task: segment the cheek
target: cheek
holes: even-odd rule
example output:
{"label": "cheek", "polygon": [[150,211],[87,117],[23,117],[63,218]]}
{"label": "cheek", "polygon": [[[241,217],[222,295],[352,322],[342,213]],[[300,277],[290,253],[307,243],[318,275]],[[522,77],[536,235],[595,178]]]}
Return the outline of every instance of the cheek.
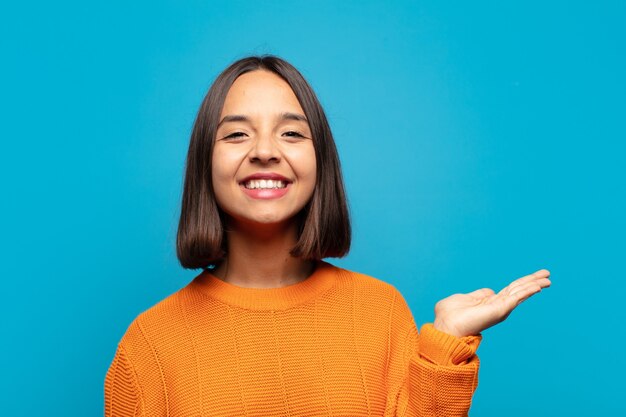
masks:
{"label": "cheek", "polygon": [[308,193],[312,193],[314,188],[315,188],[317,175],[317,167],[315,153],[312,145],[310,149],[306,149],[299,153],[295,159],[293,165],[295,168],[295,173],[307,192]]}
{"label": "cheek", "polygon": [[232,193],[233,182],[235,177],[237,165],[228,160],[229,156],[221,152],[214,152],[212,157],[211,178],[214,195],[217,204],[220,209],[227,212],[228,202],[233,199],[229,197]]}
{"label": "cheek", "polygon": [[306,174],[303,175],[306,180],[307,185],[311,192],[315,188],[316,184],[317,175],[315,159],[307,168]]}
{"label": "cheek", "polygon": [[223,187],[228,182],[232,182],[239,166],[240,158],[236,153],[223,151],[222,147],[216,146],[214,149],[212,157],[212,162],[211,175],[214,188]]}

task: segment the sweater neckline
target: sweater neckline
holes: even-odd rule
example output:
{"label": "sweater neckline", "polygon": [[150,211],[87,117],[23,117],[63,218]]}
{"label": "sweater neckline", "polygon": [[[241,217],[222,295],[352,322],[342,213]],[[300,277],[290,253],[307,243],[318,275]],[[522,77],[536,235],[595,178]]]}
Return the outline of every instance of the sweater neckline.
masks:
{"label": "sweater neckline", "polygon": [[332,287],[336,280],[336,267],[322,260],[317,260],[313,273],[308,277],[300,282],[282,287],[270,288],[258,288],[242,287],[223,281],[212,274],[210,270],[205,270],[192,280],[191,286],[210,297],[229,305],[251,310],[282,310],[290,308],[314,299]]}

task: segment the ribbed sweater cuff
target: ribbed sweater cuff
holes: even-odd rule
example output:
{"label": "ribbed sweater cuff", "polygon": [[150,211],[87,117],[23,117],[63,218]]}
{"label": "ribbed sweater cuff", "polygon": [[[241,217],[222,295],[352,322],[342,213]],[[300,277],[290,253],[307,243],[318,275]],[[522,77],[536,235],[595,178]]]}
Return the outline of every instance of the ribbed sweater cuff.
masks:
{"label": "ribbed sweater cuff", "polygon": [[482,335],[457,337],[435,329],[432,323],[426,323],[421,328],[419,339],[419,353],[421,357],[432,363],[439,365],[457,365],[465,363],[474,356],[482,338]]}

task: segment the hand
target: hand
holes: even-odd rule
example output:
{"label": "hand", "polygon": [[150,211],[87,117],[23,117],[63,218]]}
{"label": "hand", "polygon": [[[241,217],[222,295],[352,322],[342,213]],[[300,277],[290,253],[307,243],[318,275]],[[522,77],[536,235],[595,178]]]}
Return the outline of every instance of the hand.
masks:
{"label": "hand", "polygon": [[548,278],[550,274],[549,270],[542,269],[534,273],[515,280],[497,294],[489,288],[483,288],[467,294],[455,294],[443,299],[436,304],[434,327],[439,330],[458,337],[476,335],[488,328],[505,320],[516,306],[531,296],[550,286],[551,282]]}

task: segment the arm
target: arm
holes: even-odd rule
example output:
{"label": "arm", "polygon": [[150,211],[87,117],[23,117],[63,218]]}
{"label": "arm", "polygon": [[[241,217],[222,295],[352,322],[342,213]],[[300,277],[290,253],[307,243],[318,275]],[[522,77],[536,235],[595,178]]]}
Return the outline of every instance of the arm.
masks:
{"label": "arm", "polygon": [[424,324],[419,335],[414,325],[411,327],[407,340],[406,350],[404,355],[405,371],[399,390],[392,400],[395,407],[389,415],[408,417],[445,417],[467,416],[478,381],[479,360],[475,353],[482,336],[458,338],[435,329],[432,324]]}
{"label": "arm", "polygon": [[105,417],[120,417],[124,416],[133,417],[140,417],[144,416],[141,397],[136,378],[135,372],[130,362],[122,345],[120,343],[112,363],[106,375],[104,388],[105,396]]}
{"label": "arm", "polygon": [[[479,362],[475,352],[481,340],[480,332],[506,319],[513,309],[531,296],[550,286],[549,271],[541,270],[514,281],[498,293],[486,288],[466,294],[456,294],[439,301],[435,308],[435,323],[424,325],[419,336],[412,318],[407,338],[405,353],[402,360],[390,362],[389,376],[393,378],[400,376],[398,385],[392,382],[386,415],[423,417],[432,416],[466,416],[469,410],[473,394],[477,386],[477,381]],[[395,317],[409,317],[408,307],[400,296]],[[399,323],[407,319],[396,319]]]}

